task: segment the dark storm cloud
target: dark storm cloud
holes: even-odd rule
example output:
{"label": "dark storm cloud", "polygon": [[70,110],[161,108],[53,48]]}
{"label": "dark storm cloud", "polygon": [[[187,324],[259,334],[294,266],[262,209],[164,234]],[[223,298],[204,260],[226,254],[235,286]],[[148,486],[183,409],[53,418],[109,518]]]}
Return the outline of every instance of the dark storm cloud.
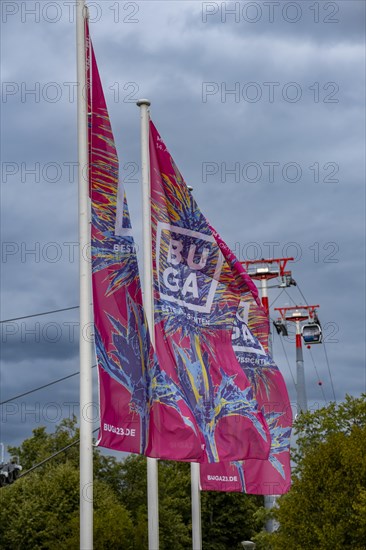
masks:
{"label": "dark storm cloud", "polygon": [[9,367],[13,363],[17,364],[27,361],[35,361],[39,359],[64,359],[75,358],[75,364],[77,363],[78,345],[78,323],[70,321],[51,321],[33,319],[1,324],[1,336],[3,348],[1,358]]}
{"label": "dark storm cloud", "polygon": [[249,1],[233,2],[202,2],[199,23],[193,15],[189,20],[189,25],[212,26],[224,30],[230,27],[230,32],[244,35],[249,35],[252,39],[262,35],[272,38],[282,37],[287,40],[295,37],[302,42],[310,41],[325,42],[360,41],[364,36],[364,29],[365,7],[363,2],[358,0],[353,1],[343,0],[335,2],[314,2],[306,1],[288,2],[282,1],[254,2]]}
{"label": "dark storm cloud", "polygon": [[[79,416],[79,381],[77,375],[59,385],[46,388],[27,396],[14,399],[2,406],[0,411],[2,440],[7,444],[20,444],[25,437],[30,437],[33,429],[45,425],[49,431],[54,431],[56,425],[64,418],[73,418],[73,415]],[[27,391],[54,379],[69,375],[78,370],[77,361],[67,364],[60,361],[56,367],[50,368],[50,363],[40,360],[36,363],[38,368],[33,370],[36,375],[30,376],[33,373],[18,369],[17,376],[23,375],[22,390]],[[93,385],[95,389],[93,393],[93,401],[88,410],[88,417],[97,428],[98,424],[97,396],[96,391],[97,384],[96,369],[93,369]],[[1,392],[1,401],[17,396],[19,392],[19,386],[14,379],[8,381],[8,393]]]}

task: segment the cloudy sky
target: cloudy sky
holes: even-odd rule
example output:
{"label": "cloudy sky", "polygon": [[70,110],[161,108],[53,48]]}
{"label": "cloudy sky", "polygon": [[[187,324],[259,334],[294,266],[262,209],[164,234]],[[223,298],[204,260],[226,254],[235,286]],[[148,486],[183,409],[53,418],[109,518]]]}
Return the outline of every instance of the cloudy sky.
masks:
{"label": "cloudy sky", "polygon": [[[364,304],[365,258],[365,52],[365,5],[363,1],[316,2],[304,0],[296,2],[104,1],[90,2],[91,31],[117,145],[137,242],[141,245],[141,196],[139,164],[139,112],[134,103],[141,97],[150,98],[152,117],[203,211],[241,260],[275,256],[295,256],[292,272],[307,303],[320,305],[318,313],[324,329],[325,346],[313,346],[312,356],[304,349],[309,406],[316,407],[333,398],[341,401],[347,393],[357,396],[365,389],[365,313]],[[2,1],[2,124],[1,233],[2,241],[1,318],[2,322],[1,402],[78,370],[78,310],[13,321],[6,320],[78,305],[78,242],[75,27],[74,2],[28,1]],[[2,405],[2,442],[11,445],[20,443],[38,424],[49,426],[78,410],[78,377]],[[274,355],[288,383],[291,399],[294,403],[295,348],[292,337],[281,341],[274,335]],[[270,289],[270,299],[277,306],[305,303],[297,287],[292,287],[285,293],[276,288]]]}

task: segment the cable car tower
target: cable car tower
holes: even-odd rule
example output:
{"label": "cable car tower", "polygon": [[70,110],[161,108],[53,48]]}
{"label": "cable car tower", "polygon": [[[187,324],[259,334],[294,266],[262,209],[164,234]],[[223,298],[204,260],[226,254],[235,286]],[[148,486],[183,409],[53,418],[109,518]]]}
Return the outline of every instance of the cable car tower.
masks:
{"label": "cable car tower", "polygon": [[308,305],[304,306],[296,306],[273,308],[280,313],[280,317],[278,321],[274,323],[277,331],[280,334],[287,335],[287,322],[294,322],[296,326],[296,366],[297,374],[296,385],[298,413],[307,411],[307,402],[302,345],[302,338],[309,347],[312,344],[317,344],[322,342],[322,333],[320,323],[316,313],[316,308],[319,308],[319,305]]}
{"label": "cable car tower", "polygon": [[[254,260],[249,260],[241,262],[251,279],[261,282],[260,291],[262,305],[267,315],[270,328],[270,316],[268,294],[268,280],[280,278],[280,284],[273,285],[276,288],[286,288],[292,285],[297,285],[292,276],[291,271],[286,271],[287,263],[294,260],[293,256],[287,258],[277,258]],[[265,508],[270,509],[275,505],[277,496],[273,495],[266,495],[264,498]],[[278,524],[272,519],[267,521],[265,529],[269,532],[273,532],[278,528]],[[268,344],[270,353],[272,356],[272,336],[270,331],[269,333]]]}
{"label": "cable car tower", "polygon": [[[275,288],[285,288],[296,284],[295,280],[291,277],[293,272],[286,270],[287,263],[294,260],[293,256],[286,258],[277,258],[254,260],[249,260],[241,262],[244,266],[248,274],[253,280],[257,280],[261,282],[260,288],[262,305],[270,321],[269,303],[268,296],[268,280],[278,278],[280,278],[281,281],[279,285],[275,285]],[[272,356],[272,336],[270,330],[268,346]]]}
{"label": "cable car tower", "polygon": [[252,279],[261,281],[261,298],[262,304],[268,316],[269,316],[268,287],[268,280],[276,278],[281,278],[281,282],[279,286],[277,284],[276,287],[285,288],[295,284],[296,287],[296,283],[292,277],[291,271],[286,271],[287,262],[295,260],[292,256],[287,258],[278,258],[255,260],[249,260],[241,262]]}

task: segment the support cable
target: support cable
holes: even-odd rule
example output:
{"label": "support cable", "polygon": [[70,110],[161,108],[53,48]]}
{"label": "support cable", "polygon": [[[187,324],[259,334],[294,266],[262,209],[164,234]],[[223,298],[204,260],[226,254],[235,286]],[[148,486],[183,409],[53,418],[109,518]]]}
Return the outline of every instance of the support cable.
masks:
{"label": "support cable", "polygon": [[304,295],[301,290],[298,284],[297,283],[297,287],[301,295],[301,296],[305,303],[305,305],[308,305],[308,303],[304,296]]}
{"label": "support cable", "polygon": [[[0,402],[0,406],[18,399],[25,396],[33,393],[50,386],[66,380],[71,378],[80,374],[80,370],[71,374],[56,380],[23,393],[15,396],[4,401]],[[93,365],[91,368],[93,369],[97,367],[97,365]]]}
{"label": "support cable", "polygon": [[[334,402],[336,402],[336,398],[333,380],[329,362],[328,356],[325,343],[324,340],[322,343],[323,345],[326,362],[331,385]],[[306,304],[308,304],[298,284],[297,287],[300,293]]]}
{"label": "support cable", "polygon": [[288,357],[283,341],[282,337],[279,334],[278,336],[281,343],[282,347],[286,360],[288,368],[289,369],[292,380],[295,389],[296,391],[296,382],[292,371]]}
{"label": "support cable", "polygon": [[[20,475],[18,478],[19,479],[27,475],[32,472],[36,469],[42,466],[46,463],[59,455],[75,445],[80,443],[80,439],[77,440],[71,443],[44,460],[32,467],[28,470]],[[97,432],[99,429],[99,427],[95,429],[94,428],[93,433]]]}
{"label": "support cable", "polygon": [[323,346],[326,360],[327,366],[328,371],[331,383],[332,392],[334,401],[335,403],[337,402],[334,388],[333,381],[331,373],[329,361],[325,344],[325,342],[323,342]]}
{"label": "support cable", "polygon": [[281,291],[275,299],[270,305],[270,307],[274,307],[273,306],[278,299],[282,294],[284,291],[284,289],[281,290]]}
{"label": "support cable", "polygon": [[327,405],[327,402],[323,386],[322,385],[317,367],[311,350],[312,349],[308,348],[309,353],[311,357],[315,372],[318,379],[318,384],[320,381],[320,387],[322,394],[324,400]]}
{"label": "support cable", "polygon": [[287,291],[285,288],[284,291],[294,305],[297,306],[297,304],[296,303]]}
{"label": "support cable", "polygon": [[16,321],[30,318],[35,317],[52,314],[62,312],[78,309],[79,309],[80,306],[75,306],[71,307],[60,309],[44,312],[25,316],[4,320],[0,320],[0,324]]}

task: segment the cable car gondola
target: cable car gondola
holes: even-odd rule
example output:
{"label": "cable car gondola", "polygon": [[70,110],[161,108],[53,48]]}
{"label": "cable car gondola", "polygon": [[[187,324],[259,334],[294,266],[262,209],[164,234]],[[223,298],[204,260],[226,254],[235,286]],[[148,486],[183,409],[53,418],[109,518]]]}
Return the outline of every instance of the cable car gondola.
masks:
{"label": "cable car gondola", "polygon": [[319,323],[315,322],[314,322],[307,324],[303,325],[302,330],[302,335],[304,343],[309,344],[318,344],[322,343],[322,331]]}
{"label": "cable car gondola", "polygon": [[277,334],[281,335],[285,337],[288,336],[287,324],[281,319],[276,320],[278,321],[273,321],[273,324],[276,329],[277,333]]}

